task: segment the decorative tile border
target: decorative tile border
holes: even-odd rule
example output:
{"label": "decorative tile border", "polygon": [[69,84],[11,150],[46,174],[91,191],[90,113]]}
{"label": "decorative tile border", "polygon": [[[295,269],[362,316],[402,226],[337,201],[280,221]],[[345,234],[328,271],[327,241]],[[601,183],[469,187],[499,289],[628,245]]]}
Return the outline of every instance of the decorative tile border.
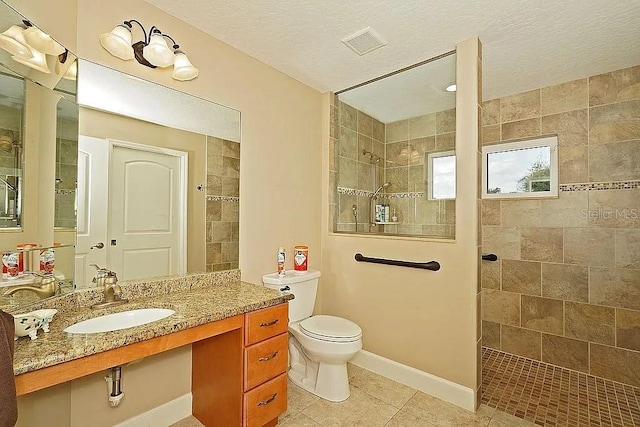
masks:
{"label": "decorative tile border", "polygon": [[62,189],[55,189],[55,194],[58,195],[74,195],[76,194],[76,190]]}
{"label": "decorative tile border", "polygon": [[[563,184],[559,185],[559,191],[564,192],[592,191],[609,190],[634,189],[640,188],[640,180],[634,180],[630,181],[619,181],[591,183]],[[406,198],[410,199],[419,198],[423,198],[427,195],[422,191],[417,192],[391,193],[381,193],[378,197],[387,199],[402,198]],[[371,197],[374,193],[371,191],[341,187],[337,187],[338,194],[352,195],[364,197]]]}
{"label": "decorative tile border", "polygon": [[631,181],[621,181],[593,183],[567,184],[563,184],[559,185],[560,191],[565,192],[588,191],[613,190],[624,189],[633,189],[640,188],[640,180],[635,180]]}
{"label": "decorative tile border", "polygon": [[207,195],[206,198],[207,201],[224,201],[236,203],[239,203],[239,197],[219,196]]}
{"label": "decorative tile border", "polygon": [[[377,196],[385,199],[404,198],[421,198],[425,197],[425,192],[408,192],[404,193],[381,193]],[[356,189],[344,187],[337,187],[338,194],[351,195],[363,197],[370,197],[375,193],[371,191]]]}
{"label": "decorative tile border", "polygon": [[399,198],[404,199],[409,199],[422,198],[426,197],[426,196],[425,192],[410,192],[406,193],[386,193],[381,195],[382,198],[391,199]]}
{"label": "decorative tile border", "polygon": [[371,197],[374,193],[371,191],[341,187],[337,187],[337,190],[338,194],[351,195],[359,196],[364,197]]}

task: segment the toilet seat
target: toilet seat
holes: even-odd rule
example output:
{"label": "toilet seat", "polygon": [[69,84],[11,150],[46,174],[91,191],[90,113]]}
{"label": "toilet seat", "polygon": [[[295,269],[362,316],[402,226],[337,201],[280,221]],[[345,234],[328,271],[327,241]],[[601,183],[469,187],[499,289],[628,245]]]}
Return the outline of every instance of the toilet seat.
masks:
{"label": "toilet seat", "polygon": [[353,322],[346,319],[334,316],[322,315],[316,315],[303,320],[299,323],[300,329],[302,333],[308,336],[319,340],[333,342],[352,342],[361,339],[362,335],[362,331],[360,327]]}

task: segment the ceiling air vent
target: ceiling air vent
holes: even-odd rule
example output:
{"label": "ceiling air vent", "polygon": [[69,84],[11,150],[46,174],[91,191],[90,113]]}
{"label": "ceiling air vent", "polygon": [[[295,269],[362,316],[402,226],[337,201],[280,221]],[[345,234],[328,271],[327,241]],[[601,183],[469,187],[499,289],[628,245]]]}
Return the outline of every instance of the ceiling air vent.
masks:
{"label": "ceiling air vent", "polygon": [[343,43],[352,50],[359,55],[363,55],[386,45],[386,44],[376,32],[369,27],[367,27],[353,34],[342,39]]}

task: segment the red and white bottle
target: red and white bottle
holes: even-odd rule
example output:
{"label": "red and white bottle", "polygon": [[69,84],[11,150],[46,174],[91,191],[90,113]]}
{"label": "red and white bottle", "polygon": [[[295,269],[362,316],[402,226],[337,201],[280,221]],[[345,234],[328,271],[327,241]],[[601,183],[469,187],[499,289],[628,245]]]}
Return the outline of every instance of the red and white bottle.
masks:
{"label": "red and white bottle", "polygon": [[286,256],[285,251],[283,247],[279,247],[277,256],[278,276],[281,277],[285,277],[285,262]]}

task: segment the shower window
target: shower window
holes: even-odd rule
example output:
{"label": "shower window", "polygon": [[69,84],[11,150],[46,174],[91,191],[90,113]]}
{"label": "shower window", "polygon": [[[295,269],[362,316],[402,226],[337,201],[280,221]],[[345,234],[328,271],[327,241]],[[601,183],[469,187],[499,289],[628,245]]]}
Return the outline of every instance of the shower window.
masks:
{"label": "shower window", "polygon": [[456,159],[454,150],[449,152],[432,153],[428,154],[427,168],[428,184],[428,197],[430,200],[449,199],[455,199],[456,193]]}
{"label": "shower window", "polygon": [[487,146],[483,147],[483,198],[556,197],[558,193],[557,164],[557,136],[553,136]]}
{"label": "shower window", "polygon": [[455,79],[456,52],[451,52],[396,73],[337,93],[332,110],[332,153],[330,157],[331,201],[332,218],[331,231],[338,233],[374,234],[451,239],[455,237],[455,133],[456,124],[455,93],[444,91]]}

